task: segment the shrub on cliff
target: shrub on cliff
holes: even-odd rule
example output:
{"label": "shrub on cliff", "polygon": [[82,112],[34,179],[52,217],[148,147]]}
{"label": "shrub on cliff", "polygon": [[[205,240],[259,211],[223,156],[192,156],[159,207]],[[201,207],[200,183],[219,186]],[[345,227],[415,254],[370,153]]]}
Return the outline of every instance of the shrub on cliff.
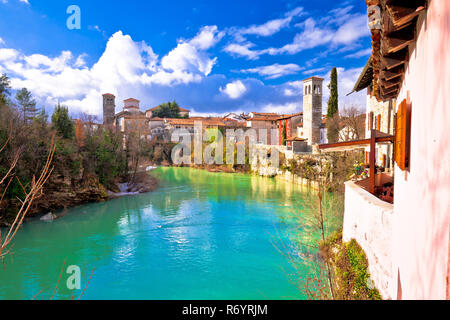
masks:
{"label": "shrub on cliff", "polygon": [[368,260],[363,250],[354,239],[347,243],[342,242],[342,233],[336,233],[325,241],[321,243],[320,247],[323,258],[331,265],[334,275],[335,299],[342,300],[381,300],[381,296],[378,290],[373,286],[368,269]]}

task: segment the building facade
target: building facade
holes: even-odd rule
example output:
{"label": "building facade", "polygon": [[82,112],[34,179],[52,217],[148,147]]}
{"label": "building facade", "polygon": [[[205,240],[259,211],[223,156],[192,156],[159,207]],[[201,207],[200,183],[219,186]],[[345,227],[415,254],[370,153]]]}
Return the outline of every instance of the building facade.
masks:
{"label": "building facade", "polygon": [[[377,6],[382,16],[380,20],[381,29],[371,29],[373,42],[371,87],[368,112],[373,114],[368,120],[368,128],[374,127],[382,131],[391,131],[394,125],[394,150],[393,177],[394,187],[393,204],[382,201],[351,181],[346,186],[346,200],[344,222],[344,240],[357,239],[367,255],[372,278],[386,299],[450,299],[450,137],[448,126],[450,111],[448,95],[450,91],[450,43],[447,38],[450,33],[450,0],[417,1],[410,2],[410,7],[400,7],[394,12],[388,10],[384,1],[371,1],[371,5]],[[395,124],[390,123],[389,109],[395,116]]]}

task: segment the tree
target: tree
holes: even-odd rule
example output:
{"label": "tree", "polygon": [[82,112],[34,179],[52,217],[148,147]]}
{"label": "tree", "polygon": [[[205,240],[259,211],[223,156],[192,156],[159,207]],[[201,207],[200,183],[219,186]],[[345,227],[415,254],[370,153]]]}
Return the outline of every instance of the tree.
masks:
{"label": "tree", "polygon": [[327,135],[329,143],[337,142],[339,133],[339,126],[336,126],[333,120],[336,120],[336,116],[340,115],[339,114],[338,103],[338,79],[337,70],[335,66],[331,72],[331,80],[329,86],[330,91],[330,95],[328,103],[327,120]]}
{"label": "tree", "polygon": [[4,74],[0,76],[0,105],[8,103],[6,99],[9,94],[10,84],[9,78],[8,78],[6,74]]}
{"label": "tree", "polygon": [[62,106],[58,104],[58,106],[56,106],[55,110],[52,116],[52,123],[54,127],[57,131],[60,136],[66,139],[70,139],[73,138],[74,134],[74,124],[71,119],[69,115],[68,108],[64,106]]}
{"label": "tree", "polygon": [[340,118],[341,128],[344,129],[339,132],[339,139],[342,141],[359,140],[365,138],[365,114],[361,110],[354,106],[350,106],[343,109],[341,113]]}
{"label": "tree", "polygon": [[286,125],[284,122],[282,132],[282,144],[285,145],[286,145],[287,136],[287,132]]}
{"label": "tree", "polygon": [[164,103],[160,105],[157,109],[153,111],[152,116],[152,117],[167,118],[181,118],[180,113],[180,108],[177,102],[173,100],[173,102]]}
{"label": "tree", "polygon": [[[1,196],[0,205],[6,193],[11,184],[16,178],[24,191],[24,197],[19,200],[21,204],[20,208],[17,211],[14,221],[7,231],[6,236],[0,235],[0,258],[4,264],[5,257],[10,253],[12,245],[11,243],[22,224],[34,201],[41,196],[43,187],[49,178],[53,170],[51,165],[56,146],[53,136],[50,146],[46,161],[38,177],[33,176],[30,184],[25,185],[21,183],[19,177],[15,174],[15,169],[21,156],[21,149],[19,148],[16,152],[8,171],[0,179],[0,192]],[[5,143],[0,148],[0,153],[5,150],[12,137],[9,135]]]}
{"label": "tree", "polygon": [[27,88],[22,88],[22,89],[18,91],[16,95],[16,99],[18,103],[23,116],[23,120],[25,124],[26,123],[28,122],[36,116],[37,112],[36,106],[36,102],[33,98],[31,92],[26,89]]}

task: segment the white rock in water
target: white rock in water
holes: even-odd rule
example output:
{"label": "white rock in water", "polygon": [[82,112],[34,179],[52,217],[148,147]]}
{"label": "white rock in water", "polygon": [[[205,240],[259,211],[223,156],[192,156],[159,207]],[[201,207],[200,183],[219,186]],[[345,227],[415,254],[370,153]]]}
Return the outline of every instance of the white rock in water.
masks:
{"label": "white rock in water", "polygon": [[39,219],[42,221],[51,221],[55,220],[55,217],[52,212],[50,212]]}
{"label": "white rock in water", "polygon": [[151,166],[150,166],[146,168],[146,171],[151,171],[157,169],[157,167]]}

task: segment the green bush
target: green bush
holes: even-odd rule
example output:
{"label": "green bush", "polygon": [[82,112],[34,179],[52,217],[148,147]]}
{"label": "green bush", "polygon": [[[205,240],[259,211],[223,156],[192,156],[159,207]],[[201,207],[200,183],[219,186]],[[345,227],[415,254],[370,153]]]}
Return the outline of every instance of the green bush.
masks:
{"label": "green bush", "polygon": [[342,233],[336,233],[320,245],[322,255],[326,261],[328,261],[332,267],[335,285],[335,297],[339,300],[381,300],[381,296],[378,290],[371,285],[370,274],[368,270],[368,262],[364,251],[354,239],[347,243],[342,243]]}

